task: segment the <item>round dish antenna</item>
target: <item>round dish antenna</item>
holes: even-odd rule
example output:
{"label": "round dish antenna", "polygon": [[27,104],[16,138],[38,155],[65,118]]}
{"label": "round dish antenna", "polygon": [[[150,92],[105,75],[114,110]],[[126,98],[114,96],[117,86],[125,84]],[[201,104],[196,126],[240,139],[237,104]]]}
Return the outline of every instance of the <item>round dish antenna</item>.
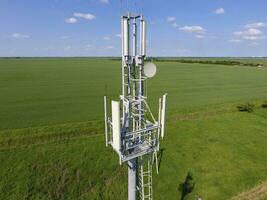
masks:
{"label": "round dish antenna", "polygon": [[150,78],[154,77],[157,71],[157,68],[155,64],[150,62],[144,65],[144,75],[149,78]]}

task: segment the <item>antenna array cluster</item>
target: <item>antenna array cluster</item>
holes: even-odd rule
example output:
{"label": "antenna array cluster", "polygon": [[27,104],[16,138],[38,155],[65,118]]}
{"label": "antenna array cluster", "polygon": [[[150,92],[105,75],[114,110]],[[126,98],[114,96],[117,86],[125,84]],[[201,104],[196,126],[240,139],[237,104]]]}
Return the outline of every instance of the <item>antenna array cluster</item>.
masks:
{"label": "antenna array cluster", "polygon": [[[146,23],[142,15],[127,14],[121,17],[122,61],[122,72],[121,76],[122,82],[122,94],[119,101],[111,101],[111,117],[108,117],[107,110],[107,98],[104,96],[105,122],[106,146],[111,145],[118,155],[120,164],[124,162],[128,163],[128,199],[132,200],[141,199],[152,199],[152,164],[156,159],[156,168],[158,173],[157,151],[159,151],[160,139],[164,137],[165,121],[166,95],[159,99],[159,103],[158,118],[156,119],[152,113],[148,105],[145,87],[146,80],[153,77],[156,73],[156,66],[152,63],[143,64],[146,57]],[[139,49],[136,47],[139,39]]]}

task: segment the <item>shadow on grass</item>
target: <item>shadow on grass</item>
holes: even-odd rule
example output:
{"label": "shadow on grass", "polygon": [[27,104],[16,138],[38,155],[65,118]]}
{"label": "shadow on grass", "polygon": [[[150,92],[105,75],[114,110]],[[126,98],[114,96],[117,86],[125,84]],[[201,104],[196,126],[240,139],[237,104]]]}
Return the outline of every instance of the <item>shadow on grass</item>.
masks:
{"label": "shadow on grass", "polygon": [[193,191],[195,186],[195,182],[193,176],[193,174],[189,171],[186,177],[184,182],[179,185],[179,191],[181,191],[182,195],[181,193],[181,197],[180,200],[185,200],[189,194]]}
{"label": "shadow on grass", "polygon": [[164,151],[165,151],[165,148],[161,148],[163,149],[160,149],[157,155],[158,159],[157,157],[158,161],[158,170],[160,170],[161,163]]}

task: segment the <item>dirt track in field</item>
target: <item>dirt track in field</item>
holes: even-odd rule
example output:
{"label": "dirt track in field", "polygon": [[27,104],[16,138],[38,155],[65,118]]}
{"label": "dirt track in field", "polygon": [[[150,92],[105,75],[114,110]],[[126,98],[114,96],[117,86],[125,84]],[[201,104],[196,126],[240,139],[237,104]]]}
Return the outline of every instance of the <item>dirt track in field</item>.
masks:
{"label": "dirt track in field", "polygon": [[267,181],[247,191],[243,192],[236,196],[230,199],[231,200],[267,200]]}

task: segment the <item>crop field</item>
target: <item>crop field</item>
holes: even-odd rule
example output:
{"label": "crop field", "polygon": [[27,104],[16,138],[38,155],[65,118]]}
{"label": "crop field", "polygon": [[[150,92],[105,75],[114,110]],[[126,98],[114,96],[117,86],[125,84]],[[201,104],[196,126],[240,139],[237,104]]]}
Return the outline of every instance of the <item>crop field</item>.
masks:
{"label": "crop field", "polygon": [[[109,148],[105,148],[103,120],[103,96],[107,95],[109,99],[117,99],[120,94],[120,61],[106,59],[66,58],[40,59],[0,59],[0,199],[14,200],[47,199],[59,200],[63,199],[122,200],[127,198],[127,169],[125,165],[120,166],[117,155]],[[260,106],[267,100],[267,59],[250,59],[249,62],[262,63],[264,67],[234,66],[172,62],[157,62],[158,70],[156,77],[149,80],[147,86],[150,106],[156,115],[158,99],[163,93],[168,92],[166,137],[161,144],[160,171],[159,175],[153,174],[153,194],[155,200],[174,200],[182,198],[179,187],[190,170],[194,175],[195,187],[187,199],[192,200],[199,196],[206,200],[224,200],[241,196],[256,188],[267,188],[261,183],[266,183],[267,177],[267,109]],[[254,112],[239,112],[236,106],[247,102],[253,103],[255,107]],[[261,195],[264,200],[267,196]]]}

